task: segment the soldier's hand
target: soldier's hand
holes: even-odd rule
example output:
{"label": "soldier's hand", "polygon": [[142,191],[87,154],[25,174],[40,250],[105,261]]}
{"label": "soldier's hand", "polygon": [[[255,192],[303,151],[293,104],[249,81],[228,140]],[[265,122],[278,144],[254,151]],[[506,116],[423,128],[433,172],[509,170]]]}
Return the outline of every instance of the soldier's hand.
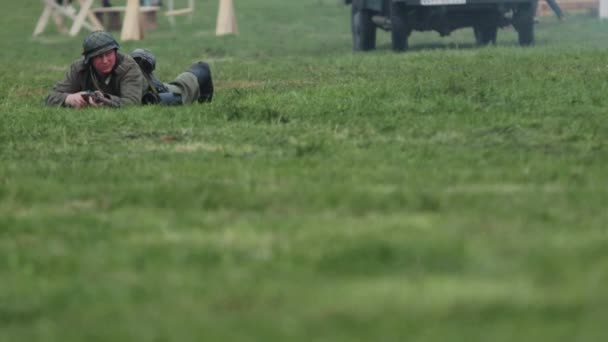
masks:
{"label": "soldier's hand", "polygon": [[71,94],[67,96],[64,102],[67,105],[71,107],[77,108],[81,108],[86,106],[89,105],[88,100],[82,95],[87,93],[85,92],[81,92],[77,93]]}
{"label": "soldier's hand", "polygon": [[94,107],[100,107],[104,104],[96,102],[94,98],[90,96],[88,98],[87,96],[88,105]]}

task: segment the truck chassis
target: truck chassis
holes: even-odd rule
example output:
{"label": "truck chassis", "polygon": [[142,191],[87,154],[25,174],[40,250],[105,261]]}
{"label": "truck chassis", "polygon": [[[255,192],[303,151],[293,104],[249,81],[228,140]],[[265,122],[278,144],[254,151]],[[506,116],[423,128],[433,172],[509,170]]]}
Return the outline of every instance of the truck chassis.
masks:
{"label": "truck chassis", "polygon": [[537,4],[537,0],[345,0],[346,4],[351,4],[351,25],[353,41],[353,50],[358,51],[366,51],[376,49],[376,29],[390,31],[392,48],[396,51],[404,51],[408,49],[408,41],[410,34],[414,31],[436,31],[442,36],[446,36],[455,30],[468,27],[473,28],[476,44],[481,46],[496,43],[497,29],[511,25],[517,30],[519,45],[526,46],[534,44],[534,18]]}

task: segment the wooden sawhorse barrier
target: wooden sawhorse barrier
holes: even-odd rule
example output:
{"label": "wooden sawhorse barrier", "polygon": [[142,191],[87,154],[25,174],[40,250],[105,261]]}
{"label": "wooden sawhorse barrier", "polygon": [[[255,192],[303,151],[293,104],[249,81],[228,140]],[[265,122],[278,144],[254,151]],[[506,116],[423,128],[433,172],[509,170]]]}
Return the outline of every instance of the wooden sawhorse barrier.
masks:
{"label": "wooden sawhorse barrier", "polygon": [[72,20],[73,23],[69,30],[69,36],[76,36],[83,27],[91,31],[102,30],[103,26],[90,10],[94,0],[79,0],[79,9],[66,4],[68,2],[64,0],[60,4],[55,0],[42,0],[44,7],[44,9],[36,25],[33,36],[37,36],[44,32],[48,24],[50,17],[54,17],[55,22],[60,32],[67,30],[63,25],[63,18],[66,17]]}
{"label": "wooden sawhorse barrier", "polygon": [[[68,32],[70,36],[75,36],[80,32],[83,27],[89,31],[104,30],[104,26],[101,21],[97,18],[96,14],[105,13],[119,13],[124,12],[124,18],[122,21],[122,30],[121,39],[126,40],[132,39],[138,40],[143,38],[143,23],[141,19],[141,13],[151,13],[160,11],[160,6],[140,6],[139,0],[127,0],[127,6],[93,7],[94,0],[78,0],[79,8],[67,4],[67,0],[62,0],[58,2],[57,0],[41,0],[44,8],[34,30],[33,36],[37,36],[43,33],[48,25],[50,19],[52,16],[60,32],[64,33],[68,30],[63,26],[63,18],[70,18],[73,22]],[[168,8],[165,14],[169,19],[170,25],[175,26],[174,16],[190,14],[191,21],[194,10],[194,0],[188,0],[188,7],[175,9],[173,0],[168,0]]]}
{"label": "wooden sawhorse barrier", "polygon": [[[192,20],[192,15],[194,11],[194,0],[188,0],[188,7],[175,9],[174,4],[174,0],[166,0],[167,5],[167,9],[164,14],[168,19],[171,26],[176,26],[174,16],[190,14],[190,20]],[[95,14],[108,15],[126,13],[128,6],[111,6],[109,7],[97,7],[90,10]],[[139,13],[146,15],[151,15],[161,10],[161,6],[145,6],[139,5]],[[145,22],[143,27],[156,27],[151,22]]]}

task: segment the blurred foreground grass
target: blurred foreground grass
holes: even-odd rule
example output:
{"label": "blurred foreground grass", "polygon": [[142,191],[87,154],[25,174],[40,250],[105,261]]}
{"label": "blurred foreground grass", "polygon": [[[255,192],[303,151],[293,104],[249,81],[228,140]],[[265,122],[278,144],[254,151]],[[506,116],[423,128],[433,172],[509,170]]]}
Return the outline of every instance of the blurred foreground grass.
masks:
{"label": "blurred foreground grass", "polygon": [[[539,45],[529,49],[516,48],[514,32],[500,31],[498,47],[471,49],[472,33],[462,31],[445,40],[422,34],[413,37],[414,52],[397,56],[389,52],[385,35],[377,53],[351,54],[347,9],[332,1],[294,2],[254,0],[237,4],[242,35],[220,39],[212,36],[214,5],[205,2],[193,25],[181,19],[175,32],[164,23],[142,42],[159,54],[159,75],[167,80],[197,58],[212,62],[218,95],[211,105],[176,108],[151,107],[73,111],[40,107],[47,90],[62,75],[64,66],[78,55],[80,41],[49,34],[33,40],[29,36],[40,9],[36,1],[9,4],[3,19],[0,99],[0,341],[198,341],[202,340],[377,341],[603,341],[606,337],[608,259],[606,166],[608,134],[606,40],[591,41],[602,35],[605,24],[580,15],[560,25],[546,17],[538,25]],[[125,43],[127,52],[137,43]]]}

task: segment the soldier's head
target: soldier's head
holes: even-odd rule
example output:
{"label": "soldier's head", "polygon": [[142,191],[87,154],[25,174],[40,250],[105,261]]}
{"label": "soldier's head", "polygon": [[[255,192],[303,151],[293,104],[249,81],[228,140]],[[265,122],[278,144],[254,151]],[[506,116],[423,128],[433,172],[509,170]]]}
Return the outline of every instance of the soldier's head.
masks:
{"label": "soldier's head", "polygon": [[130,54],[140,67],[143,72],[147,74],[151,74],[155,69],[156,63],[156,59],[154,55],[151,51],[141,48],[137,48]]}
{"label": "soldier's head", "polygon": [[116,61],[116,52],[119,48],[119,45],[109,32],[101,31],[95,31],[90,34],[84,39],[83,46],[84,63],[93,65],[96,70],[101,73],[109,73],[114,68]]}

